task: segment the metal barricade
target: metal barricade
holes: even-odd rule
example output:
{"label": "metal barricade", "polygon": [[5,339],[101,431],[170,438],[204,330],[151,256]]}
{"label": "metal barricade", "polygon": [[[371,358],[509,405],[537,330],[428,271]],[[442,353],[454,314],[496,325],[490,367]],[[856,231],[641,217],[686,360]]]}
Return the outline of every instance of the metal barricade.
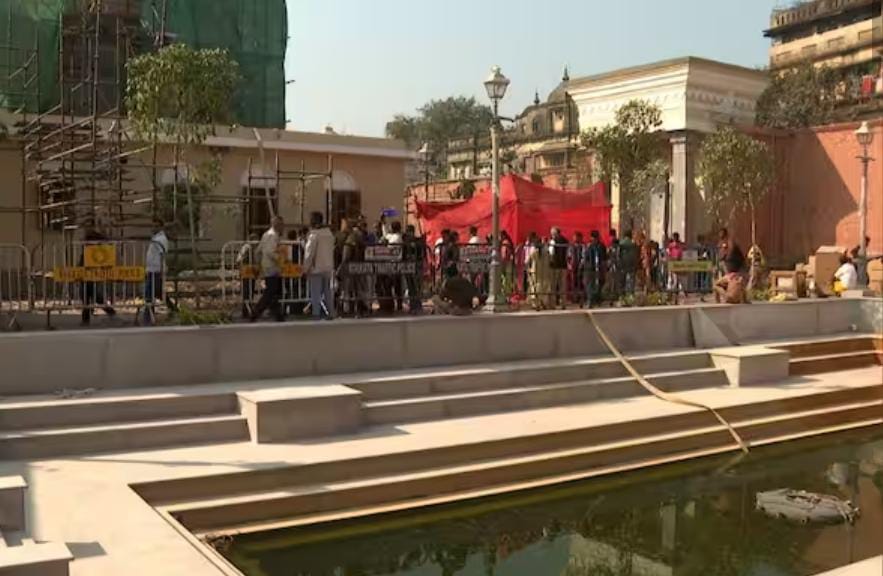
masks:
{"label": "metal barricade", "polygon": [[47,313],[47,326],[53,313],[80,311],[83,324],[88,324],[94,312],[99,308],[109,316],[115,316],[119,310],[129,310],[139,314],[145,304],[146,255],[150,242],[144,241],[100,241],[72,242],[39,247],[34,253],[32,267],[34,283],[33,297],[35,310]]}
{"label": "metal barricade", "polygon": [[674,260],[662,259],[661,264],[663,271],[663,276],[666,280],[666,291],[672,295],[674,303],[678,303],[680,297],[698,296],[702,301],[707,296],[713,293],[714,275],[716,268],[715,262],[711,259],[692,259]]}
{"label": "metal barricade", "polygon": [[0,318],[2,322],[0,329],[16,329],[20,328],[17,318],[18,314],[30,311],[32,304],[31,264],[31,254],[25,246],[17,244],[0,244]]}
{"label": "metal barricade", "polygon": [[[243,316],[248,317],[262,296],[266,288],[261,276],[259,241],[233,241],[225,243],[221,251],[221,282],[222,302],[227,309],[241,309]],[[282,280],[282,289],[279,302],[289,313],[301,311],[310,301],[309,285],[302,273],[302,267],[305,254],[305,244],[300,241],[281,241],[279,245],[279,254],[283,263],[281,271]]]}

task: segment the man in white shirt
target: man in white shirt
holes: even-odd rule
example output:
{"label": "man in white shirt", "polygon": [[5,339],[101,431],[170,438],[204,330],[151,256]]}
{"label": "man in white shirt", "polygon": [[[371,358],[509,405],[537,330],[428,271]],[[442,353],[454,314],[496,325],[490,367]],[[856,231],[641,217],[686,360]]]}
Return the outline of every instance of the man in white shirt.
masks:
{"label": "man in white shirt", "polygon": [[857,270],[854,264],[845,255],[841,257],[841,265],[835,273],[834,276],[840,285],[837,291],[838,294],[848,290],[856,290],[858,283],[858,277]]}
{"label": "man in white shirt", "polygon": [[163,299],[164,287],[165,258],[169,248],[169,241],[164,229],[164,222],[159,219],[154,219],[153,224],[152,236],[146,253],[145,266],[146,275],[145,282],[145,302],[144,315],[145,323],[151,325],[155,323],[155,302]]}
{"label": "man in white shirt", "polygon": [[324,219],[322,214],[318,212],[313,212],[310,219],[311,223],[311,230],[306,243],[303,273],[307,276],[313,318],[317,320],[322,318],[323,304],[329,320],[335,318],[335,297],[332,287],[332,281],[334,269],[334,237],[329,228],[324,225]]}
{"label": "man in white shirt", "polygon": [[263,293],[251,316],[251,321],[255,322],[262,316],[264,311],[269,308],[276,320],[282,322],[284,318],[279,300],[282,292],[282,256],[280,252],[280,243],[284,227],[284,222],[281,216],[277,216],[272,219],[272,226],[264,233],[258,246],[260,266],[265,285]]}

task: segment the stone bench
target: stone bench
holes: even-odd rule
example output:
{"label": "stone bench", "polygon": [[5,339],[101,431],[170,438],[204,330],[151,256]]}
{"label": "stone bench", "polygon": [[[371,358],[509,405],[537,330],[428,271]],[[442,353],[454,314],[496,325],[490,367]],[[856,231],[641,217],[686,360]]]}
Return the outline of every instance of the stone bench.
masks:
{"label": "stone bench", "polygon": [[709,352],[715,366],[725,371],[731,386],[737,387],[766,382],[776,382],[789,378],[789,369],[790,355],[788,351],[758,346],[745,346],[743,347],[731,347],[714,349]]}
{"label": "stone bench", "polygon": [[301,439],[350,433],[358,430],[362,423],[362,393],[342,385],[321,385],[317,386],[302,386],[242,392],[238,393],[240,408],[247,419],[252,441],[259,443],[282,442]]}
{"label": "stone bench", "polygon": [[0,477],[0,530],[8,532],[24,531],[26,527],[25,512],[25,493],[27,486],[26,481],[21,476]]}

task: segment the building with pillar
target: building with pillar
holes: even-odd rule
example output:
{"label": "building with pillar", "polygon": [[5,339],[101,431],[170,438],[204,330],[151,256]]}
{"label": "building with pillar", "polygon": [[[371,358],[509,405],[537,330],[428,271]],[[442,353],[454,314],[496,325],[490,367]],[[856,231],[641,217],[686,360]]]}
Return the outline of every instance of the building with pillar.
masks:
{"label": "building with pillar", "polygon": [[[658,62],[570,80],[567,91],[578,112],[580,130],[601,127],[614,122],[616,110],[631,100],[644,100],[659,107],[662,112],[662,130],[667,133],[670,146],[670,176],[668,189],[655,194],[651,202],[650,233],[654,238],[662,238],[666,232],[679,232],[684,239],[694,239],[696,235],[709,231],[702,194],[695,184],[695,173],[699,146],[704,135],[711,133],[723,124],[754,125],[756,101],[768,84],[768,75],[763,71],[695,57],[687,57]],[[614,185],[612,192],[614,208],[614,223],[618,225],[618,191]]]}

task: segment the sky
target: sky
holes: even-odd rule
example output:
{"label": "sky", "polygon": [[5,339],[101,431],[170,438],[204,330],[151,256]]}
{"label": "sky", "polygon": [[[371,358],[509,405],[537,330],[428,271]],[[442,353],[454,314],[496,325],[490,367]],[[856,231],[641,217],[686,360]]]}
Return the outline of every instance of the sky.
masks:
{"label": "sky", "polygon": [[499,65],[512,82],[500,113],[513,116],[532,102],[536,90],[543,99],[559,83],[566,64],[573,78],[676,57],[699,56],[751,67],[764,66],[770,41],[762,36],[772,9],[787,3],[780,0],[288,0],[290,38],[285,66],[288,80],[287,115],[290,130],[320,131],[329,125],[341,133],[382,137],[386,123],[397,113],[412,114],[427,101],[458,95],[474,96],[487,103],[482,83],[493,65]]}

